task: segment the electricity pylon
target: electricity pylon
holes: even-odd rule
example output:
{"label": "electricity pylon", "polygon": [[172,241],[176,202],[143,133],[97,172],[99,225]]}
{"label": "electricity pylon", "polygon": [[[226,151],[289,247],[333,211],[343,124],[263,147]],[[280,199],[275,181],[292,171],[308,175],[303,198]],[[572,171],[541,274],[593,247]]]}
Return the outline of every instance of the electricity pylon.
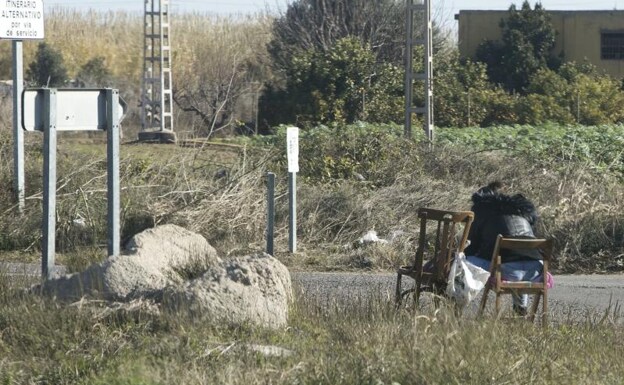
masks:
{"label": "electricity pylon", "polygon": [[171,48],[170,35],[169,0],[145,0],[144,25],[144,60],[141,99],[141,117],[142,129],[139,135],[139,140],[165,142],[175,142],[176,138],[173,127],[172,78]]}
{"label": "electricity pylon", "polygon": [[[425,135],[431,144],[433,140],[434,123],[433,120],[433,55],[431,9],[431,0],[423,0],[418,4],[414,4],[414,0],[406,0],[406,7],[407,11],[406,20],[406,34],[405,67],[405,136],[412,138],[412,120],[413,114],[419,114],[423,115]],[[413,73],[413,50],[414,46],[424,46],[424,71],[420,73]],[[414,106],[414,80],[424,81],[424,104],[419,106]],[[422,15],[422,23],[423,28],[418,39],[414,39],[414,17]]]}

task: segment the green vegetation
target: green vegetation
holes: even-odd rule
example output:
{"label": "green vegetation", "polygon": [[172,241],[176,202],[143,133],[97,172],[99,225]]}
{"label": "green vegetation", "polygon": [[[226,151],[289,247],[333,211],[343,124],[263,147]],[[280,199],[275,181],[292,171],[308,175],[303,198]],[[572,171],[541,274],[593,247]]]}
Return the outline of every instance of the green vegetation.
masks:
{"label": "green vegetation", "polygon": [[502,41],[484,41],[477,50],[477,60],[487,64],[489,78],[496,84],[502,84],[507,91],[524,92],[534,74],[541,69],[555,69],[560,65],[560,61],[555,56],[554,51],[556,31],[552,25],[548,14],[538,1],[532,10],[529,1],[525,0],[519,11],[513,3],[509,9],[508,17],[500,22],[500,27],[502,31]]}
{"label": "green vegetation", "polygon": [[402,117],[401,110],[404,103],[403,86],[403,70],[394,65],[376,63],[373,51],[354,37],[339,39],[333,46],[323,51],[310,50],[293,59],[286,75],[286,86],[284,90],[268,89],[264,96],[263,115],[268,117],[268,124],[277,124],[290,121],[297,121],[300,126],[309,127],[322,123],[352,123],[356,121],[381,122],[400,121]]}
{"label": "green vegetation", "polygon": [[36,87],[59,87],[64,85],[67,81],[67,71],[64,65],[62,53],[47,44],[43,42],[38,44],[38,48],[35,60],[29,64],[26,76],[32,85]]}
{"label": "green vegetation", "polygon": [[[354,268],[391,269],[402,263],[411,255],[413,247],[412,235],[417,232],[416,209],[423,206],[468,210],[470,194],[494,178],[506,179],[514,189],[533,198],[541,214],[538,234],[555,238],[557,258],[554,267],[557,272],[599,272],[624,270],[624,217],[622,208],[624,167],[621,148],[624,141],[624,128],[620,126],[516,126],[436,130],[436,148],[402,138],[402,127],[395,125],[360,124],[321,126],[301,132],[298,213],[299,254],[286,254],[288,219],[285,142],[285,129],[278,129],[276,135],[245,138],[233,142],[205,144],[197,148],[125,144],[122,148],[121,172],[122,188],[122,239],[156,224],[175,223],[200,233],[224,255],[235,249],[263,249],[265,221],[265,175],[269,170],[278,174],[276,225],[276,253],[292,268],[337,269]],[[69,137],[60,141],[57,244],[60,261],[75,270],[103,257],[102,246],[106,244],[105,145],[78,145]],[[24,217],[17,216],[11,188],[11,163],[6,161],[0,171],[1,186],[0,250],[13,258],[38,259],[41,213],[41,144],[31,141],[27,148],[27,207]],[[408,234],[388,245],[364,250],[349,247],[371,228],[383,239],[398,233]],[[10,140],[3,140],[0,153],[8,160],[12,150]]]}
{"label": "green vegetation", "polygon": [[[282,14],[225,18],[199,14],[180,14],[172,19],[174,99],[176,104],[176,124],[179,137],[222,137],[237,133],[270,132],[279,124],[293,124],[310,128],[320,124],[367,122],[372,123],[401,123],[403,119],[403,90],[404,1],[386,0],[373,4],[363,0],[299,0],[290,2]],[[434,110],[436,127],[483,127],[519,124],[542,125],[548,123],[594,125],[624,123],[621,106],[624,101],[623,81],[605,75],[587,63],[562,63],[552,50],[554,33],[545,9],[539,3],[532,7],[525,1],[521,7],[511,6],[502,26],[503,39],[483,46],[476,58],[461,58],[447,31],[434,26]],[[119,89],[130,108],[125,124],[137,126],[142,57],[142,17],[122,12],[103,14],[56,10],[46,16],[46,46],[60,55],[67,71],[62,80],[76,79],[78,85],[109,85]],[[24,42],[24,62],[35,65],[37,61],[37,44]],[[10,41],[0,41],[0,58],[10,58]],[[415,69],[422,68],[422,52],[417,49],[413,57]],[[416,82],[415,105],[420,103],[422,82]],[[44,72],[37,84],[47,84],[49,70]]]}

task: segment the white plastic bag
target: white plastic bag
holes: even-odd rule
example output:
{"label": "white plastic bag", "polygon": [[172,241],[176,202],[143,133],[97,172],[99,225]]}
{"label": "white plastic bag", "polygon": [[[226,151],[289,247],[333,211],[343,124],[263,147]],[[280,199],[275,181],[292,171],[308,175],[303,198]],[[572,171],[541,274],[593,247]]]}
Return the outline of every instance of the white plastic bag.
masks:
{"label": "white plastic bag", "polygon": [[490,275],[489,272],[467,261],[463,252],[456,255],[451,266],[446,291],[447,296],[456,302],[459,306],[464,307],[474,299],[484,287]]}

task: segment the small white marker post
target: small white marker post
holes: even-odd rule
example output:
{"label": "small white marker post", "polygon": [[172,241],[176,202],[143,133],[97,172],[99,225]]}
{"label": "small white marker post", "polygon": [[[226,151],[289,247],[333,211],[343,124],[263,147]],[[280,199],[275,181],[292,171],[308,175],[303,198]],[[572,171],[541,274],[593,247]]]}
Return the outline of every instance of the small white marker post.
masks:
{"label": "small white marker post", "polygon": [[289,184],[289,212],[290,216],[289,223],[289,251],[292,253],[296,253],[297,222],[296,217],[296,174],[299,170],[298,158],[299,154],[299,129],[296,127],[287,127],[287,149]]}

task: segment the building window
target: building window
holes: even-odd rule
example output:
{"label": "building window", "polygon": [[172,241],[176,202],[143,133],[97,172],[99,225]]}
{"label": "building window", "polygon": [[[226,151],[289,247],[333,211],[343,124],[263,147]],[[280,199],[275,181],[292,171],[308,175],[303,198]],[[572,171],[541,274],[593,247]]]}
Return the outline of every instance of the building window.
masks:
{"label": "building window", "polygon": [[624,32],[601,32],[601,58],[604,60],[624,60]]}

